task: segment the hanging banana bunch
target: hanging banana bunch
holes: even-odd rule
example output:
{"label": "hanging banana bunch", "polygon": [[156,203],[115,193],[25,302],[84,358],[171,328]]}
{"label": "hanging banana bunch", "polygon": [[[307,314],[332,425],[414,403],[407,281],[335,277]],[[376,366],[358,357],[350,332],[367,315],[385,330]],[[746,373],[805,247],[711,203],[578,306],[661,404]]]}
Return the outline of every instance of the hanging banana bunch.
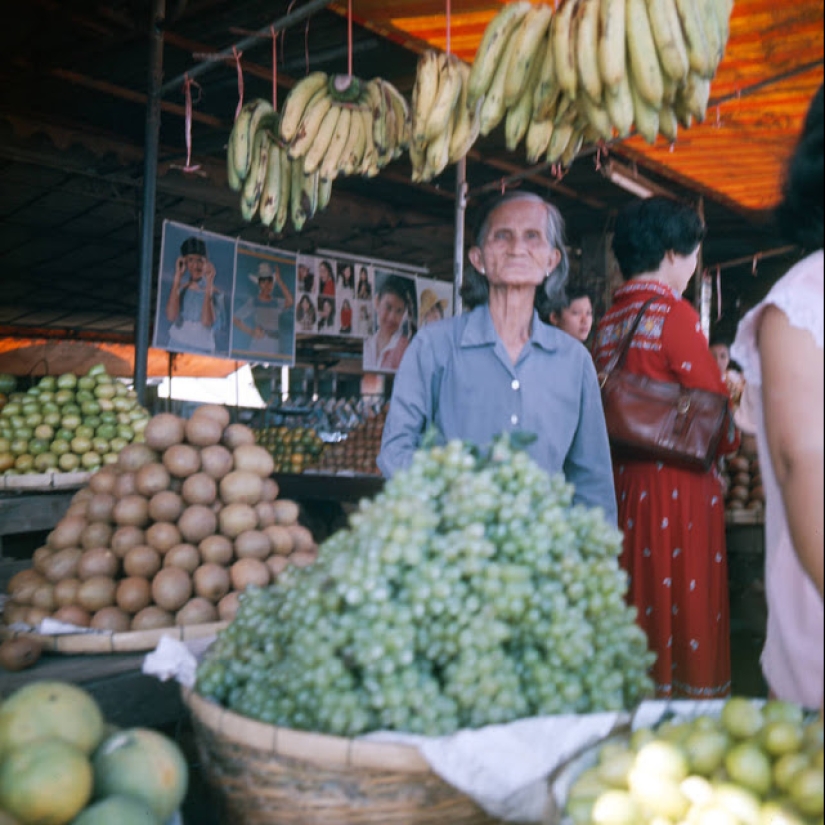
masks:
{"label": "hanging banana bunch", "polygon": [[[584,144],[629,136],[634,129],[652,144],[659,135],[674,142],[679,128],[705,119],[711,83],[727,45],[733,0],[562,0],[556,7],[519,0],[505,5],[486,27],[467,79],[467,95],[459,99],[454,118],[478,115],[478,134],[487,135],[504,121],[506,148],[513,152],[524,139],[528,163],[542,160],[568,166]],[[426,124],[436,85],[445,75],[436,53],[419,61],[416,89],[421,85],[418,102],[413,92],[413,137],[411,148],[414,169],[430,171],[420,158],[430,158],[416,141],[427,136],[416,124]]]}

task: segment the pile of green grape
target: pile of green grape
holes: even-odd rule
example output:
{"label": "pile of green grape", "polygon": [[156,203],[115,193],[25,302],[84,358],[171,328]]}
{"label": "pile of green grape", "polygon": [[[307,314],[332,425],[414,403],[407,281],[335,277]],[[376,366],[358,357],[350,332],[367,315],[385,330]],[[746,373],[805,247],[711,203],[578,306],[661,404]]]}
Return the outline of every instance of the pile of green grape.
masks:
{"label": "pile of green grape", "polygon": [[572,504],[573,489],[561,476],[551,477],[509,439],[501,436],[484,453],[460,441],[419,449],[407,471],[398,472],[372,500],[363,500],[345,528],[330,536],[320,547],[318,560],[309,568],[290,568],[267,589],[247,588],[234,621],[220,633],[198,668],[196,690],[241,714],[276,725],[349,736],[383,728],[434,735],[537,715],[615,710],[632,706],[653,689],[647,671],[654,658],[635,619],[635,609],[625,604],[626,575],[617,564],[623,535],[605,521],[602,511]]}

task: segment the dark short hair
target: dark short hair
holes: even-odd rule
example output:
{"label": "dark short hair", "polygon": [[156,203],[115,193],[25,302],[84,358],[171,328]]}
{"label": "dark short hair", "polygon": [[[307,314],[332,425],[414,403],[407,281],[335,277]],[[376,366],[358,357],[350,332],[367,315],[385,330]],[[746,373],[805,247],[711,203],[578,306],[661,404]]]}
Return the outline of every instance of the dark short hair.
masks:
{"label": "dark short hair", "polygon": [[206,256],[207,252],[205,242],[201,239],[193,236],[184,240],[180,248],[180,253],[183,257],[190,255],[197,255]]}
{"label": "dark short hair", "polygon": [[628,280],[640,274],[657,270],[668,251],[685,256],[693,252],[705,236],[705,227],[696,210],[688,204],[660,196],[655,196],[647,199],[635,200],[622,209],[616,220],[612,248],[623,278]]}
{"label": "dark short hair", "polygon": [[[559,292],[563,292],[569,273],[569,260],[565,243],[565,230],[563,217],[558,209],[539,195],[525,190],[512,190],[502,195],[496,195],[480,203],[476,215],[473,234],[475,246],[481,246],[486,238],[492,213],[499,207],[511,201],[523,200],[534,202],[543,206],[547,213],[546,236],[549,243],[560,252],[561,258],[557,266],[541,285],[537,286],[534,304],[540,315],[545,318],[549,313],[549,304],[555,300]],[[489,301],[489,284],[486,277],[470,266],[465,272],[460,292],[462,300],[467,309],[472,309]]]}
{"label": "dark short hair", "polygon": [[377,287],[376,296],[379,298],[386,294],[393,294],[406,302],[411,298],[409,281],[406,277],[388,273]]}
{"label": "dark short hair", "polygon": [[572,284],[574,285],[567,285],[563,291],[554,296],[552,300],[548,302],[548,313],[561,313],[563,310],[568,309],[573,301],[583,298],[587,298],[593,306],[595,302],[591,293],[585,286]]}
{"label": "dark short hair", "polygon": [[822,83],[812,99],[794,152],[786,168],[781,200],[774,213],[776,224],[785,239],[807,250],[821,249],[823,245],[823,156],[825,152],[823,117],[823,87]]}

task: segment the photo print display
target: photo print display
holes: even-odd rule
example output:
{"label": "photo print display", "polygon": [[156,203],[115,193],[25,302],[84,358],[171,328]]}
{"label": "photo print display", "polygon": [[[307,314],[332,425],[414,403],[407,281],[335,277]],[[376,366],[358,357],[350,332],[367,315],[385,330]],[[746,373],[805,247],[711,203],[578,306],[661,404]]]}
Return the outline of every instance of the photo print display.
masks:
{"label": "photo print display", "polygon": [[452,283],[437,280],[417,277],[416,282],[418,301],[418,319],[417,324],[419,329],[429,323],[451,317],[453,313],[453,287]]}
{"label": "photo print display", "polygon": [[417,330],[418,302],[416,277],[374,267],[373,331],[364,341],[362,366],[365,372],[396,372],[408,345]]}

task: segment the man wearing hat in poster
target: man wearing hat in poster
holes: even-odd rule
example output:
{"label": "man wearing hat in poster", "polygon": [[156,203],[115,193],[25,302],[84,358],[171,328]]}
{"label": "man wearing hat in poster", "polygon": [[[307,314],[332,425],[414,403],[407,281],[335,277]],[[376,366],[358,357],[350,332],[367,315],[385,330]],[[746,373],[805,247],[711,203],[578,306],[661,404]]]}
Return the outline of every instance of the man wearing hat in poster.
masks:
{"label": "man wearing hat in poster", "polygon": [[[283,354],[279,339],[280,315],[293,306],[294,296],[282,279],[279,268],[266,261],[261,261],[255,274],[249,275],[249,279],[257,286],[257,294],[248,298],[235,314],[233,320],[235,326],[252,338],[249,345],[250,352],[263,354]],[[281,295],[276,295],[274,289],[277,282]]]}
{"label": "man wearing hat in poster", "polygon": [[446,298],[439,299],[434,290],[430,288],[425,288],[421,293],[419,301],[419,329],[427,324],[444,318],[448,302]]}
{"label": "man wearing hat in poster", "polygon": [[217,300],[219,292],[214,283],[216,273],[214,265],[208,260],[206,246],[203,240],[194,236],[188,238],[182,243],[179,256],[176,261],[171,291],[166,306],[166,316],[171,325],[169,332],[169,347],[187,351],[215,353],[215,328],[218,315]]}

